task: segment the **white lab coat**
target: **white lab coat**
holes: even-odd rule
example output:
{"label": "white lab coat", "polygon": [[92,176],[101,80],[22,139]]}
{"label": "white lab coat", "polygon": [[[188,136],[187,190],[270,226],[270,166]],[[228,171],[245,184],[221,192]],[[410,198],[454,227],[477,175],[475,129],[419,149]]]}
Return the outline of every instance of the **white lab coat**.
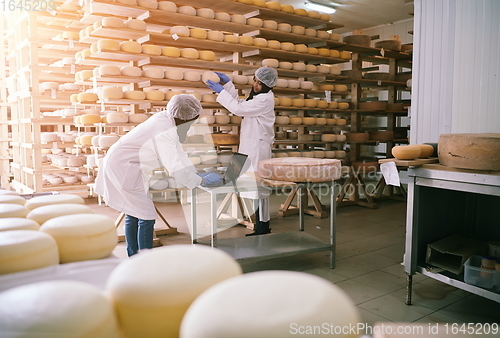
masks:
{"label": "white lab coat", "polygon": [[154,169],[164,167],[177,182],[191,189],[200,184],[202,179],[196,174],[196,170],[182,148],[177,132],[174,119],[163,112],[157,113],[125,135],[109,149],[100,166],[95,189],[96,193],[102,196],[109,207],[124,213],[142,219],[149,220],[156,219],[157,214],[152,201],[148,194],[148,184],[149,176]]}
{"label": "white lab coat", "polygon": [[[218,102],[235,115],[243,117],[240,134],[239,152],[247,154],[250,161],[250,166],[249,171],[258,171],[258,163],[263,160],[271,158],[271,146],[274,141],[274,125],[275,121],[274,100],[274,95],[272,91],[255,95],[252,100],[248,101],[239,98],[236,90],[232,82],[229,82],[224,85],[224,90],[216,97]],[[240,195],[245,198],[258,199],[266,199],[270,196],[268,192],[244,192]],[[268,205],[264,205],[260,201],[261,219],[265,221],[269,220]]]}

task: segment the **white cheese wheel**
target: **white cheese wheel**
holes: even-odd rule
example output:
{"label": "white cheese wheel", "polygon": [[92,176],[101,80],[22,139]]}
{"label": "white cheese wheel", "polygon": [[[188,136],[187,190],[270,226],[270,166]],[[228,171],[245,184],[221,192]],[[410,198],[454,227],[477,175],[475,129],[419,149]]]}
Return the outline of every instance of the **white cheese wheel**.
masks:
{"label": "white cheese wheel", "polygon": [[278,79],[276,83],[276,87],[280,87],[285,88],[288,86],[288,81],[285,79]]}
{"label": "white cheese wheel", "polygon": [[262,28],[277,30],[278,26],[278,23],[276,21],[272,20],[263,20]]}
{"label": "white cheese wheel", "polygon": [[144,44],[143,46],[142,44],[142,53],[150,55],[153,55],[158,56],[162,54],[162,49],[160,46],[148,44]]}
{"label": "white cheese wheel", "polygon": [[209,50],[201,50],[203,51],[199,51],[199,59],[202,60],[211,61],[215,61],[215,54],[213,51]]}
{"label": "white cheese wheel", "polygon": [[225,12],[215,12],[214,17],[217,20],[225,21],[226,22],[230,22],[231,20],[231,15]]}
{"label": "white cheese wheel", "polygon": [[325,74],[329,74],[330,72],[330,67],[325,65],[318,65],[317,68],[317,72],[320,73]]}
{"label": "white cheese wheel", "polygon": [[500,133],[458,133],[454,134],[441,134],[438,143],[438,156],[440,164],[451,167],[457,168],[479,170],[500,170]]}
{"label": "white cheese wheel", "polygon": [[141,123],[147,120],[150,117],[146,114],[140,113],[137,113],[133,114],[129,114],[128,117],[128,122],[133,123]]}
{"label": "white cheese wheel", "polygon": [[122,99],[123,97],[123,93],[121,88],[102,88],[101,92],[100,93],[101,99],[106,99],[110,100],[117,99]]}
{"label": "white cheese wheel", "polygon": [[64,263],[104,258],[110,255],[118,242],[118,238],[115,225],[114,220],[107,216],[99,214],[72,214],[58,217],[48,220],[40,228],[39,232],[44,232],[52,236],[56,241],[58,246],[60,262]]}
{"label": "white cheese wheel", "polygon": [[279,22],[277,30],[285,32],[290,33],[292,28],[290,24],[286,23],[280,23]]}
{"label": "white cheese wheel", "polygon": [[282,4],[281,9],[281,11],[288,13],[293,13],[295,12],[295,8],[292,5]]}
{"label": "white cheese wheel", "polygon": [[304,44],[295,44],[294,47],[294,51],[296,52],[303,53],[307,53],[308,49],[308,47]]}
{"label": "white cheese wheel", "polygon": [[205,102],[215,103],[216,101],[217,95],[213,94],[203,94],[202,97],[202,101]]}
{"label": "white cheese wheel", "polygon": [[246,20],[245,16],[244,16],[240,14],[234,14],[232,15],[231,16],[231,22],[241,24],[246,24]]}
{"label": "white cheese wheel", "polygon": [[180,49],[176,47],[172,47],[168,46],[162,48],[162,55],[170,57],[180,57],[181,55]]}
{"label": "white cheese wheel", "polygon": [[91,79],[93,76],[94,75],[92,70],[82,70],[84,71],[80,71],[79,74],[80,79],[84,81],[87,80]]}
{"label": "white cheese wheel", "polygon": [[220,82],[220,78],[219,77],[215,72],[211,71],[205,71],[202,76],[202,81],[206,84],[208,80],[210,80],[216,83],[218,83]]}
{"label": "white cheese wheel", "polygon": [[158,2],[155,0],[136,0],[138,5],[139,6],[151,9],[157,9],[158,7]]}
{"label": "white cheese wheel", "polygon": [[[118,135],[101,135],[98,140],[99,147],[103,149],[108,149],[115,143],[119,140],[120,136]],[[128,121],[128,114],[122,113],[119,114],[125,114],[126,116],[125,122],[117,122],[120,123],[127,123]],[[112,113],[108,113],[108,115],[111,114]],[[113,123],[115,122],[111,122],[109,123]]]}
{"label": "white cheese wheel", "polygon": [[134,77],[139,77],[142,75],[142,71],[141,68],[133,66],[123,66],[120,71],[121,75],[125,76]]}
{"label": "white cheese wheel", "polygon": [[194,38],[201,39],[207,39],[208,34],[206,30],[205,29],[197,28],[191,28],[189,34],[189,36]]}
{"label": "white cheese wheel", "polygon": [[302,62],[295,62],[293,63],[292,64],[292,69],[294,70],[301,71],[305,71],[306,67],[306,64]]}
{"label": "white cheese wheel", "polygon": [[188,27],[184,26],[174,26],[170,28],[170,34],[173,35],[175,34],[181,37],[189,37],[190,35],[190,30]]}
{"label": "white cheese wheel", "polygon": [[185,71],[183,75],[184,80],[193,82],[197,82],[201,80],[201,74],[197,71]]}
{"label": "white cheese wheel", "polygon": [[200,9],[196,9],[196,15],[200,17],[211,19],[213,19],[215,18],[215,14],[213,10],[209,8],[198,8]]}
{"label": "white cheese wheel", "polygon": [[340,75],[341,73],[341,68],[337,66],[330,66],[330,74],[335,75]]}
{"label": "white cheese wheel", "polygon": [[241,75],[235,74],[237,75],[233,75],[232,83],[233,82],[235,84],[239,84],[244,85],[248,84],[248,77],[243,75]]}
{"label": "white cheese wheel", "polygon": [[108,65],[102,65],[97,68],[98,70],[98,74],[101,76],[116,76],[121,74],[120,68],[116,66]]}
{"label": "white cheese wheel", "polygon": [[147,27],[147,25],[143,20],[135,19],[131,19],[126,22],[125,23],[126,28],[134,30],[142,31],[146,31]]}
{"label": "white cheese wheel", "polygon": [[42,206],[30,211],[26,218],[34,221],[41,225],[50,219],[61,216],[73,214],[89,214],[93,213],[92,209],[86,205],[78,204],[56,204],[54,205],[48,205]]}
{"label": "white cheese wheel", "polygon": [[214,41],[216,41],[220,42],[224,41],[224,33],[220,31],[208,31],[207,34],[207,39]]}
{"label": "white cheese wheel", "polygon": [[161,1],[159,2],[158,3],[158,9],[161,10],[169,12],[173,12],[173,13],[177,12],[177,6],[174,2],[168,1]]}
{"label": "white cheese wheel", "polygon": [[257,27],[259,27],[259,28],[263,26],[263,20],[259,18],[251,17],[253,18],[249,18],[246,20],[246,24],[249,25]]}
{"label": "white cheese wheel", "polygon": [[[225,280],[243,274],[240,265],[230,256],[221,250],[202,246],[170,245],[145,252],[124,261],[112,271],[107,281],[106,289],[110,298],[114,305],[120,320],[120,324],[125,336],[154,338],[161,337],[178,337],[182,319],[190,304],[207,289]],[[196,262],[196,269],[185,269],[193,263]],[[165,288],[165,285],[176,285],[176,288]]]}
{"label": "white cheese wheel", "polygon": [[[111,112],[106,114],[106,119],[108,123],[124,123],[128,122],[128,114],[121,112]],[[103,137],[104,137],[104,135],[100,136]]]}
{"label": "white cheese wheel", "polygon": [[165,93],[161,91],[155,90],[154,90],[146,93],[146,98],[147,100],[156,101],[164,101],[165,99]]}
{"label": "white cheese wheel", "polygon": [[[10,230],[8,231],[0,231],[0,275],[36,269],[59,264],[58,248],[55,240],[49,235],[36,230]],[[6,318],[6,311],[2,311],[2,318],[0,322]],[[6,323],[4,322],[1,324],[2,330],[6,330]],[[5,302],[1,301],[0,306],[5,306]],[[12,312],[12,307],[8,310]]]}
{"label": "white cheese wheel", "polygon": [[253,44],[256,46],[261,47],[267,47],[267,40],[264,38],[254,38]]}
{"label": "white cheese wheel", "polygon": [[301,159],[285,158],[283,159],[272,159],[264,160],[259,163],[259,172],[261,177],[274,180],[297,182],[322,182],[334,180],[340,178],[340,172],[341,162],[337,160]]}
{"label": "white cheese wheel", "polygon": [[279,62],[279,64],[278,68],[280,68],[290,70],[293,68],[293,64],[291,62],[283,61],[284,62]]}
{"label": "white cheese wheel", "polygon": [[[216,337],[220,338],[241,337],[284,337],[283,332],[294,332],[294,328],[299,332],[304,332],[313,337],[321,337],[320,331],[312,328],[328,327],[332,333],[335,327],[342,328],[356,327],[361,318],[357,308],[349,296],[339,287],[325,279],[308,273],[291,271],[260,271],[245,274],[241,276],[224,281],[212,287],[197,298],[190,307],[185,316],[182,323],[180,336],[184,338]],[[248,318],[241,318],[241,313],[247,311],[251,312],[258,325],[248,322]],[[330,335],[346,338],[353,338],[359,336],[355,333],[335,334]],[[327,322],[329,326],[321,326]],[[294,158],[282,158],[288,160]]]}
{"label": "white cheese wheel", "polygon": [[51,132],[44,132],[40,133],[40,138],[41,142],[47,143],[52,142],[56,142],[58,139],[57,133]]}
{"label": "white cheese wheel", "polygon": [[34,197],[28,200],[25,205],[29,210],[32,210],[45,205],[58,204],[68,204],[66,203],[75,204],[86,204],[83,198],[79,196],[71,194],[59,194],[57,195],[51,195]]}
{"label": "white cheese wheel", "polygon": [[81,115],[79,120],[80,124],[92,124],[99,123],[100,121],[100,117],[99,115],[91,114],[84,114],[86,115]]}
{"label": "white cheese wheel", "polygon": [[199,51],[193,48],[185,48],[181,50],[181,57],[189,59],[198,59],[199,57]]}
{"label": "white cheese wheel", "polygon": [[142,91],[127,91],[129,92],[124,92],[124,99],[139,100],[143,100],[146,98],[146,94]]}
{"label": "white cheese wheel", "polygon": [[95,102],[98,100],[98,96],[96,94],[92,93],[79,93],[77,96],[78,103],[79,102]]}
{"label": "white cheese wheel", "polygon": [[239,41],[239,37],[234,35],[229,34],[225,34],[224,37],[224,42],[233,43],[238,43]]}
{"label": "white cheese wheel", "polygon": [[19,204],[15,203],[1,203],[0,206],[0,218],[22,217],[26,217],[26,216],[29,212],[30,209],[24,205]]}
{"label": "white cheese wheel", "polygon": [[297,80],[290,79],[289,81],[288,79],[288,88],[296,89],[300,88],[300,82]]}
{"label": "white cheese wheel", "polygon": [[314,84],[312,81],[300,81],[300,87],[301,89],[310,90],[313,88]]}
{"label": "white cheese wheel", "polygon": [[164,78],[165,74],[163,68],[157,67],[149,67],[143,69],[143,76],[149,78],[161,79]]}
{"label": "white cheese wheel", "polygon": [[5,195],[0,195],[0,204],[15,204],[22,205],[24,206],[26,202],[26,199],[18,195],[13,195],[15,194],[9,195],[11,194],[7,194]]}
{"label": "white cheese wheel", "polygon": [[118,323],[112,305],[97,287],[81,281],[65,280],[51,280],[31,283],[9,289],[2,293],[0,297],[0,327],[6,332],[15,332],[17,337],[61,337],[70,335],[76,337],[113,338],[120,337]]}
{"label": "white cheese wheel", "polygon": [[287,51],[294,51],[295,49],[295,45],[293,43],[287,42],[282,42],[280,46],[281,49]]}
{"label": "white cheese wheel", "polygon": [[0,232],[2,231],[19,230],[39,230],[39,224],[36,222],[30,219],[14,217],[15,218],[0,218]]}
{"label": "white cheese wheel", "polygon": [[142,52],[142,48],[141,44],[135,41],[123,41],[120,45],[120,50],[129,53],[140,53]]}
{"label": "white cheese wheel", "polygon": [[263,59],[262,62],[262,66],[265,66],[274,68],[278,68],[279,66],[279,60],[277,59]]}
{"label": "white cheese wheel", "polygon": [[171,68],[173,69],[169,69],[165,70],[165,78],[173,80],[183,80],[184,78],[184,74],[183,70],[179,69]]}
{"label": "white cheese wheel", "polygon": [[270,9],[277,10],[281,10],[282,5],[281,4],[279,1],[271,1],[266,3],[266,7]]}
{"label": "white cheese wheel", "polygon": [[239,36],[238,38],[238,42],[241,44],[246,45],[253,45],[253,37],[249,36]]}
{"label": "white cheese wheel", "polygon": [[196,16],[196,9],[190,6],[179,6],[177,12],[180,13],[188,15],[195,16]]}

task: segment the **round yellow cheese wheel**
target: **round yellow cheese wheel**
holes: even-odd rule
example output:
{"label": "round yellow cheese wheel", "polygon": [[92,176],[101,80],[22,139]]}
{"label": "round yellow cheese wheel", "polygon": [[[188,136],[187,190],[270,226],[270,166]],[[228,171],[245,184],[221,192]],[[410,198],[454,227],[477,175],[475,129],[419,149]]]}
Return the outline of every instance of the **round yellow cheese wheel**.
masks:
{"label": "round yellow cheese wheel", "polygon": [[296,8],[294,11],[295,14],[303,16],[308,16],[308,11],[302,8]]}
{"label": "round yellow cheese wheel", "polygon": [[330,33],[330,35],[329,39],[335,41],[339,41],[340,39],[340,35],[337,33]]}
{"label": "round yellow cheese wheel", "polygon": [[82,58],[86,58],[90,57],[91,53],[91,50],[89,49],[85,49],[81,51],[81,56]]}
{"label": "round yellow cheese wheel", "polygon": [[247,25],[256,26],[254,27],[259,27],[259,28],[263,26],[263,20],[259,18],[251,17],[253,18],[248,18],[246,22]]}
{"label": "round yellow cheese wheel", "polygon": [[295,49],[295,45],[293,43],[287,42],[282,42],[280,47],[282,50],[289,51],[294,51]]}
{"label": "round yellow cheese wheel", "polygon": [[75,214],[56,217],[45,222],[40,228],[39,232],[44,232],[52,236],[56,241],[58,246],[60,259],[61,263],[73,262],[87,260],[104,258],[110,255],[118,242],[118,238],[113,219],[107,216],[99,214]]}
{"label": "round yellow cheese wheel", "polygon": [[94,74],[93,75],[93,70],[82,70],[84,71],[80,71],[79,74],[80,79],[84,81],[92,78]]}
{"label": "round yellow cheese wheel", "polygon": [[305,27],[297,25],[293,25],[291,29],[291,33],[302,35],[306,34],[305,33]]}
{"label": "round yellow cheese wheel", "polygon": [[95,102],[99,99],[98,98],[97,94],[91,93],[79,93],[77,97],[78,98],[78,102]]}
{"label": "round yellow cheese wheel", "polygon": [[278,23],[276,21],[272,20],[263,20],[263,24],[262,26],[263,28],[277,30],[278,26]]}
{"label": "round yellow cheese wheel", "polygon": [[41,225],[50,219],[61,216],[73,214],[82,214],[93,213],[92,209],[86,205],[78,204],[57,204],[53,205],[48,205],[42,206],[30,211],[26,217],[26,218],[34,221]]}
{"label": "round yellow cheese wheel", "polygon": [[224,42],[233,43],[238,43],[239,41],[239,40],[238,36],[237,36],[230,34],[225,34],[224,37]]}
{"label": "round yellow cheese wheel", "polygon": [[224,41],[224,33],[220,31],[208,31],[207,34],[207,39],[214,41],[218,41],[220,42]]}
{"label": "round yellow cheese wheel", "polygon": [[335,91],[340,92],[346,92],[348,89],[347,85],[342,85],[338,84],[340,85],[335,85]]}
{"label": "round yellow cheese wheel", "polygon": [[129,19],[125,24],[126,28],[134,30],[142,31],[146,31],[147,27],[147,25],[143,20],[135,19]]}
{"label": "round yellow cheese wheel", "polygon": [[27,200],[18,195],[12,194],[6,194],[4,195],[0,195],[0,204],[14,204],[25,205],[26,201]]}
{"label": "round yellow cheese wheel", "polygon": [[92,124],[99,123],[100,121],[100,117],[99,115],[91,114],[83,114],[85,115],[81,115],[79,120],[80,124],[84,124],[84,125],[88,124]]}
{"label": "round yellow cheese wheel", "polygon": [[237,2],[238,2],[251,5],[253,4],[253,0],[237,0]]}
{"label": "round yellow cheese wheel", "polygon": [[330,74],[335,75],[340,75],[341,73],[341,68],[337,66],[330,66]]}
{"label": "round yellow cheese wheel", "polygon": [[318,30],[317,29],[316,35],[318,38],[325,39],[329,39],[330,35],[331,34],[326,31]]}
{"label": "round yellow cheese wheel", "polygon": [[291,32],[291,25],[287,23],[279,23],[278,26],[278,30],[281,31],[289,33]]}
{"label": "round yellow cheese wheel", "polygon": [[[348,109],[349,107],[349,103],[347,102],[338,102],[338,109]],[[338,120],[337,124],[340,125],[339,121],[341,120]]]}
{"label": "round yellow cheese wheel", "polygon": [[184,26],[174,26],[170,28],[170,34],[172,35],[176,34],[177,36],[184,37],[189,37],[190,35],[190,30],[188,27]]}
{"label": "round yellow cheese wheel", "polygon": [[142,91],[127,91],[129,92],[124,92],[124,99],[139,100],[143,100],[146,98],[146,94]]}
{"label": "round yellow cheese wheel", "polygon": [[341,51],[340,54],[340,58],[343,59],[351,59],[351,52],[345,51]]}
{"label": "round yellow cheese wheel", "polygon": [[220,79],[218,75],[215,72],[211,71],[205,71],[202,76],[202,81],[206,84],[208,80],[210,80],[216,83],[219,83]]}
{"label": "round yellow cheese wheel", "polygon": [[[58,248],[55,239],[49,235],[36,230],[11,230],[7,231],[0,231],[0,275],[4,274],[36,269],[59,264]],[[1,329],[5,329],[4,325]]]}
{"label": "round yellow cheese wheel", "polygon": [[329,57],[330,55],[330,50],[327,48],[318,48],[318,55]]}
{"label": "round yellow cheese wheel", "polygon": [[158,3],[158,9],[161,10],[169,12],[173,12],[173,13],[177,12],[177,6],[174,2],[168,1],[161,1],[159,2]]}
{"label": "round yellow cheese wheel", "polygon": [[317,55],[318,53],[318,49],[314,47],[308,47],[307,49],[307,53],[310,54],[312,54]]}
{"label": "round yellow cheese wheel", "polygon": [[100,94],[101,99],[107,100],[122,99],[123,97],[123,93],[121,88],[118,88],[113,87],[109,88],[102,88]]}
{"label": "round yellow cheese wheel", "polygon": [[116,66],[108,65],[102,65],[97,68],[99,76],[116,76],[121,74],[120,68]]}
{"label": "round yellow cheese wheel", "polygon": [[293,68],[293,64],[291,62],[283,61],[284,62],[279,62],[279,64],[278,68],[280,68],[290,70]]}
{"label": "round yellow cheese wheel", "polygon": [[248,77],[243,75],[241,75],[235,74],[237,75],[233,75],[232,83],[237,84],[246,85],[248,82]]}
{"label": "round yellow cheese wheel", "polygon": [[28,209],[32,210],[45,205],[58,204],[86,204],[83,198],[77,195],[69,194],[58,194],[56,195],[52,195],[40,196],[34,197],[28,200],[25,205]]}
{"label": "round yellow cheese wheel", "polygon": [[79,102],[78,98],[78,94],[71,94],[70,97],[70,102],[73,103]]}
{"label": "round yellow cheese wheel", "polygon": [[142,75],[142,71],[139,67],[131,66],[123,66],[120,71],[122,76],[139,77]]}
{"label": "round yellow cheese wheel", "polygon": [[277,10],[281,10],[282,5],[281,4],[279,1],[271,1],[266,3],[266,7],[270,9]]}
{"label": "round yellow cheese wheel", "polygon": [[246,20],[245,16],[244,16],[240,14],[234,14],[232,15],[231,16],[231,22],[241,24],[246,24]]}
{"label": "round yellow cheese wheel", "polygon": [[151,78],[160,79],[164,78],[165,74],[163,68],[152,66],[154,67],[151,67],[143,68],[143,76],[146,77]]}
{"label": "round yellow cheese wheel", "polygon": [[304,105],[309,108],[315,108],[317,105],[317,100],[315,99],[304,99]]}
{"label": "round yellow cheese wheel", "polygon": [[187,15],[196,16],[196,9],[190,6],[179,6],[177,12],[180,13]]}
{"label": "round yellow cheese wheel", "polygon": [[162,50],[160,46],[148,44],[144,44],[143,46],[142,44],[142,53],[150,55],[153,55],[158,56],[162,54]]}
{"label": "round yellow cheese wheel", "polygon": [[281,45],[280,41],[276,40],[268,40],[267,42],[267,46],[268,48],[277,49],[281,49]]}
{"label": "round yellow cheese wheel", "polygon": [[[317,105],[318,108],[328,108],[329,104],[327,101],[323,100],[318,100]],[[326,121],[325,122],[326,124]]]}
{"label": "round yellow cheese wheel", "polygon": [[135,0],[117,0],[117,2],[123,4],[132,6],[136,6],[137,5],[137,1]]}
{"label": "round yellow cheese wheel", "polygon": [[253,37],[249,36],[239,36],[238,38],[238,42],[241,44],[246,45],[253,45]]}
{"label": "round yellow cheese wheel", "polygon": [[[124,261],[113,270],[107,281],[106,289],[119,317],[120,324],[125,336],[154,338],[159,337],[178,337],[182,319],[188,307],[199,295],[212,286],[225,280],[242,274],[242,270],[239,264],[230,256],[221,250],[207,247],[180,245],[171,245],[144,252]],[[176,285],[176,288],[165,288],[165,285]],[[187,269],[186,266],[192,266],[196,265],[196,269]]]}
{"label": "round yellow cheese wheel", "polygon": [[132,53],[140,53],[142,52],[142,48],[141,44],[135,41],[123,41],[120,45],[120,50],[125,52]]}
{"label": "round yellow cheese wheel", "polygon": [[295,62],[293,63],[292,64],[292,69],[294,70],[301,71],[305,71],[306,67],[305,63],[301,62]]}
{"label": "round yellow cheese wheel", "polygon": [[253,44],[256,46],[261,47],[267,47],[267,40],[264,38],[254,38]]}
{"label": "round yellow cheese wheel", "polygon": [[209,50],[201,50],[203,51],[199,51],[199,59],[209,61],[214,61],[215,59],[215,54],[213,51]]}
{"label": "round yellow cheese wheel", "polygon": [[266,0],[253,0],[252,4],[255,6],[264,7],[266,7]]}
{"label": "round yellow cheese wheel", "polygon": [[[292,99],[292,106],[297,107],[303,107],[305,104],[304,99]],[[304,118],[303,119],[304,121]]]}
{"label": "round yellow cheese wheel", "polygon": [[165,70],[165,78],[173,80],[183,80],[184,78],[184,74],[183,70],[179,69],[172,68],[170,69]]}
{"label": "round yellow cheese wheel", "polygon": [[305,68],[305,71],[310,72],[317,72],[317,66],[312,64],[307,64]]}
{"label": "round yellow cheese wheel", "polygon": [[206,30],[205,29],[197,28],[191,28],[189,34],[189,36],[194,38],[201,39],[207,39],[208,34]]}
{"label": "round yellow cheese wheel", "polygon": [[165,93],[161,91],[157,90],[153,90],[146,93],[146,98],[147,100],[156,101],[164,101],[165,99]]}
{"label": "round yellow cheese wheel", "polygon": [[181,50],[181,57],[189,59],[198,59],[199,57],[199,51],[193,48],[185,48]]}
{"label": "round yellow cheese wheel", "polygon": [[262,66],[272,67],[273,68],[277,68],[279,65],[279,60],[277,59],[263,59],[262,62]]}
{"label": "round yellow cheese wheel", "polygon": [[281,11],[288,13],[294,13],[295,9],[292,5],[290,5],[282,4],[281,7]]}
{"label": "round yellow cheese wheel", "polygon": [[226,22],[230,22],[231,20],[231,15],[225,12],[215,12],[214,17],[217,20],[225,21]]}
{"label": "round yellow cheese wheel", "polygon": [[396,146],[391,149],[391,152],[394,157],[401,160],[410,160],[418,158],[420,156],[421,150],[418,146],[410,145],[408,146]]}
{"label": "round yellow cheese wheel", "polygon": [[295,44],[294,47],[294,51],[296,52],[303,53],[307,53],[308,49],[308,47],[304,44]]}
{"label": "round yellow cheese wheel", "polygon": [[170,100],[175,96],[180,94],[184,94],[182,92],[171,91],[164,93],[165,95],[165,100]]}
{"label": "round yellow cheese wheel", "polygon": [[162,48],[162,55],[170,57],[180,57],[181,55],[180,49],[176,47],[172,47],[168,46]]}
{"label": "round yellow cheese wheel", "polygon": [[279,105],[282,106],[292,106],[292,99],[290,98],[279,98]]}
{"label": "round yellow cheese wheel", "polygon": [[120,50],[120,42],[115,40],[109,39],[101,39],[97,41],[97,49],[98,51],[107,50]]}
{"label": "round yellow cheese wheel", "polygon": [[209,8],[200,8],[196,9],[196,14],[197,16],[210,19],[214,19],[215,18],[215,14],[213,10]]}
{"label": "round yellow cheese wheel", "polygon": [[39,224],[33,220],[24,218],[12,217],[14,218],[0,218],[0,232],[2,231],[17,230],[39,230]]}
{"label": "round yellow cheese wheel", "polygon": [[200,81],[201,79],[201,74],[197,71],[185,71],[183,74],[183,76],[184,80],[194,82]]}
{"label": "round yellow cheese wheel", "polygon": [[136,0],[138,5],[138,6],[153,9],[157,9],[158,7],[158,2],[155,0]]}
{"label": "round yellow cheese wheel", "polygon": [[121,28],[125,27],[124,21],[122,19],[114,17],[104,17],[101,22],[103,27]]}
{"label": "round yellow cheese wheel", "polygon": [[319,17],[320,20],[329,21],[331,20],[331,16],[330,14],[322,13],[321,13]]}

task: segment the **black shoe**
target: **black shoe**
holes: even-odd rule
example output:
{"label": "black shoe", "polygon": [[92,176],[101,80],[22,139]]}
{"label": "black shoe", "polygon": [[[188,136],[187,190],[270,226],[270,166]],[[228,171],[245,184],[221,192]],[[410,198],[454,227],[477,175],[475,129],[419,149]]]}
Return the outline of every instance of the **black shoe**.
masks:
{"label": "black shoe", "polygon": [[271,229],[268,230],[270,231],[263,233],[259,233],[255,231],[252,233],[244,235],[248,237],[249,236],[263,235],[271,233]]}

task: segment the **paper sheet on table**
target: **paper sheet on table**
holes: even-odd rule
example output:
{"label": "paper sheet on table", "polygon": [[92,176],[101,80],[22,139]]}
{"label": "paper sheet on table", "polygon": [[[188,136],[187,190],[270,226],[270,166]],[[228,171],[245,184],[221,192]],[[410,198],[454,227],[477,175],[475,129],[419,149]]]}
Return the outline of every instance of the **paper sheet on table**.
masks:
{"label": "paper sheet on table", "polygon": [[385,180],[387,185],[400,186],[400,182],[399,175],[395,162],[386,162],[388,163],[384,163],[380,164],[380,170]]}

